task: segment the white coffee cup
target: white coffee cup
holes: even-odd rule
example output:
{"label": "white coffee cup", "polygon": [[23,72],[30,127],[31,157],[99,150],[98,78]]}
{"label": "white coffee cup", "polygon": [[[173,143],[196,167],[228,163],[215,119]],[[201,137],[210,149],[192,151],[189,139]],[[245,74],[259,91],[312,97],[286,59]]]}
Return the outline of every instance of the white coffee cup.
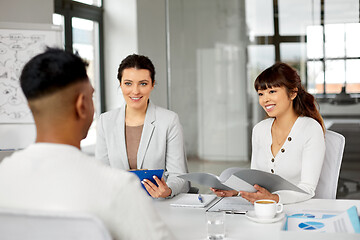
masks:
{"label": "white coffee cup", "polygon": [[269,219],[274,218],[277,213],[281,213],[283,210],[283,204],[279,203],[276,203],[276,201],[268,199],[262,199],[254,202],[254,207],[256,216],[259,218],[265,219]]}

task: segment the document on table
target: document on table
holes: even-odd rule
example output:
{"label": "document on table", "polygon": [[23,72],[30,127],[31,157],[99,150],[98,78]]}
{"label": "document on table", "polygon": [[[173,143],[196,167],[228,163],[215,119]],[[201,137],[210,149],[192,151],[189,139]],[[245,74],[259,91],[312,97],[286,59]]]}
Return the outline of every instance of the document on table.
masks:
{"label": "document on table", "polygon": [[249,202],[241,197],[225,197],[220,200],[207,209],[207,211],[211,212],[220,211],[224,211],[227,213],[241,214],[245,214],[246,212],[254,209],[253,205]]}
{"label": "document on table", "polygon": [[201,194],[201,202],[199,199],[199,194],[190,194],[182,193],[177,196],[176,196],[174,200],[170,205],[176,207],[187,207],[200,208],[204,208],[208,206],[210,204],[220,199],[216,195],[212,194]]}
{"label": "document on table", "polygon": [[338,232],[349,233],[360,233],[360,224],[356,206],[353,206],[346,211],[341,213],[337,215],[333,215],[333,213],[328,214],[323,212],[311,214],[311,212],[294,214],[287,217],[285,225],[284,230],[291,231],[321,232],[334,233]]}

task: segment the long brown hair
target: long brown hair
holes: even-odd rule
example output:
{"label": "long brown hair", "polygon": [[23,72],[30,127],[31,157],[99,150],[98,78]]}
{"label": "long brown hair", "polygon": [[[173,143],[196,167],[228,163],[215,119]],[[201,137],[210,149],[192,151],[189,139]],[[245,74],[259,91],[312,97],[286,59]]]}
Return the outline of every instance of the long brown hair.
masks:
{"label": "long brown hair", "polygon": [[325,129],[323,120],[318,110],[318,105],[313,95],[312,95],[305,90],[301,83],[301,80],[295,69],[284,63],[278,62],[273,65],[262,72],[255,80],[254,85],[256,91],[276,87],[285,87],[289,96],[296,91],[297,95],[293,101],[293,108],[299,116],[303,116],[310,117],[316,120],[321,126],[325,133]]}

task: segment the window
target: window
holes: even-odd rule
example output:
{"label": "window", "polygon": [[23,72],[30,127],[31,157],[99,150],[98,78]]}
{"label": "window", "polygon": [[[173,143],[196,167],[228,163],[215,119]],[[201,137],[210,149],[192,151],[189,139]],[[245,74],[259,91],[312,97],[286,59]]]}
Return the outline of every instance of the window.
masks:
{"label": "window", "polygon": [[[356,73],[356,68],[360,68],[360,48],[359,44],[360,36],[359,9],[359,0],[259,0],[253,1],[247,0],[246,5],[247,23],[249,31],[250,46],[248,50],[249,59],[253,58],[251,48],[262,45],[273,46],[276,61],[283,61],[298,69],[302,80],[310,93],[315,94],[319,98],[325,99],[332,98],[345,87],[346,92],[357,98],[360,94],[360,80]],[[269,27],[269,23],[273,23],[273,32]],[[260,61],[264,61],[264,57],[259,57]],[[260,8],[262,13],[258,14]]]}
{"label": "window", "polygon": [[308,60],[307,64],[308,68],[308,82],[311,82],[311,86],[308,84],[308,88],[311,93],[328,95],[339,93],[344,86],[347,93],[360,93],[360,81],[358,78],[358,74],[355,72],[356,66],[360,67],[360,47],[357,43],[360,39],[360,23],[342,23],[340,24],[325,24],[325,26],[310,26],[307,34],[308,38]]}
{"label": "window", "polygon": [[74,0],[74,1],[86,4],[93,5],[100,7],[102,6],[102,1],[100,0]]}
{"label": "window", "polygon": [[55,13],[53,16],[53,24],[62,25],[64,29],[64,37],[65,49],[78,54],[90,64],[87,69],[90,80],[95,90],[94,95],[95,114],[93,123],[89,130],[88,137],[81,142],[82,146],[95,144],[96,138],[96,118],[101,112],[105,111],[104,87],[103,83],[104,79],[103,66],[103,12],[100,0],[84,0],[80,1],[62,0],[55,0]]}

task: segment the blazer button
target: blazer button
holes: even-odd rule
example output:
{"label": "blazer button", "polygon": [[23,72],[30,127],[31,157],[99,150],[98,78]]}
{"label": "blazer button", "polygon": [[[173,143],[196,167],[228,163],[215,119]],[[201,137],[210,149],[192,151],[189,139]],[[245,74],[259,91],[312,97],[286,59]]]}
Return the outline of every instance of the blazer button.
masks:
{"label": "blazer button", "polygon": [[271,169],[271,173],[274,173],[274,171],[275,170]]}
{"label": "blazer button", "polygon": [[272,157],[271,162],[274,162],[274,158],[273,159]]}
{"label": "blazer button", "polygon": [[285,151],[284,147],[283,149],[282,147],[281,152],[284,153]]}
{"label": "blazer button", "polygon": [[288,141],[292,141],[292,138],[290,137],[288,137]]}

